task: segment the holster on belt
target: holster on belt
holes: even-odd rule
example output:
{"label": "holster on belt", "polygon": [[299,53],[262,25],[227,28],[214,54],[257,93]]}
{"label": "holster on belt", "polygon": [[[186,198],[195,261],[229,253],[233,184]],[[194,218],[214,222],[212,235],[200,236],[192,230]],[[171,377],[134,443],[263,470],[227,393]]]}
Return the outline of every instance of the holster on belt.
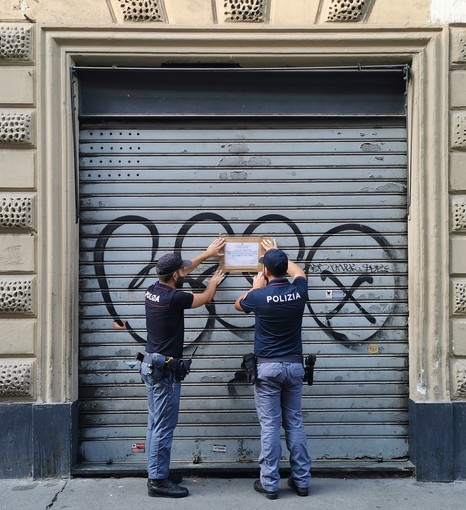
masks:
{"label": "holster on belt", "polygon": [[314,370],[314,366],[316,362],[316,355],[312,354],[304,357],[304,372],[305,370],[304,380],[308,385],[312,385],[313,383]]}
{"label": "holster on belt", "polygon": [[240,366],[245,370],[247,375],[247,379],[250,384],[255,384],[257,376],[257,361],[256,357],[252,352],[247,354],[243,355],[243,360]]}
{"label": "holster on belt", "polygon": [[190,373],[190,369],[192,361],[191,359],[174,359],[170,364],[170,368],[174,373],[177,381],[183,381],[188,374]]}
{"label": "holster on belt", "polygon": [[157,381],[161,380],[167,368],[169,359],[168,357],[158,353],[145,354],[139,353],[136,358],[141,361],[140,372],[143,375],[152,375],[153,380]]}

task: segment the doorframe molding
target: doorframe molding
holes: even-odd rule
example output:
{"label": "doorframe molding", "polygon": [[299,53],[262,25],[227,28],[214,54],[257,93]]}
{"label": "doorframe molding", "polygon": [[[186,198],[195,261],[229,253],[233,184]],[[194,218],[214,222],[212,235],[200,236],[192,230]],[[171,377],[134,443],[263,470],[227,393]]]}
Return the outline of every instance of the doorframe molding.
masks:
{"label": "doorframe molding", "polygon": [[410,192],[410,208],[408,220],[409,352],[409,379],[410,399],[415,402],[450,401],[449,370],[449,227],[448,176],[448,60],[449,35],[447,27],[341,27],[298,29],[259,27],[216,27],[190,28],[162,27],[143,24],[130,27],[70,28],[38,25],[38,121],[37,137],[38,159],[38,295],[43,296],[38,302],[38,394],[43,402],[75,401],[78,394],[79,227],[75,221],[75,184],[71,103],[70,68],[75,65],[157,66],[166,61],[183,63],[233,61],[245,67],[277,67],[284,66],[317,67],[345,65],[411,64],[411,77],[408,90],[408,125]]}

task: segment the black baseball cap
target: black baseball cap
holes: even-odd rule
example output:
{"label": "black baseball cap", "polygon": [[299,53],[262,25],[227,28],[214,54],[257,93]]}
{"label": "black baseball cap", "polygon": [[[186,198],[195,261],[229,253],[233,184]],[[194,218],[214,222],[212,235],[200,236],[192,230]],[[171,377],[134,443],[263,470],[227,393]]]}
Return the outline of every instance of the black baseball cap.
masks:
{"label": "black baseball cap", "polygon": [[192,262],[189,260],[183,260],[180,256],[175,253],[170,253],[161,257],[156,263],[156,270],[159,275],[166,275],[174,272],[184,267],[188,267],[192,265]]}
{"label": "black baseball cap", "polygon": [[282,271],[288,267],[288,258],[284,251],[277,249],[270,249],[259,259],[259,263],[261,263],[270,270],[273,271],[279,270],[279,272]]}

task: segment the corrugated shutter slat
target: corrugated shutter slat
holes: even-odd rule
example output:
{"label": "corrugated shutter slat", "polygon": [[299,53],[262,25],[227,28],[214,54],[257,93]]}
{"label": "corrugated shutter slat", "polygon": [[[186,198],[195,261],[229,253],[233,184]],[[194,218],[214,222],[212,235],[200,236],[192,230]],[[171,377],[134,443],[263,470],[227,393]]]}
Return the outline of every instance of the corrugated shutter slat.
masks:
{"label": "corrugated shutter slat", "polygon": [[[406,227],[407,155],[404,119],[345,120],[339,124],[305,121],[298,125],[275,121],[274,128],[243,122],[179,127],[167,125],[82,128],[80,152],[80,454],[84,463],[145,464],[144,454],[132,451],[132,444],[144,443],[146,417],[145,391],[133,362],[135,354],[144,348],[145,329],[143,294],[155,274],[152,262],[162,254],[181,246],[185,258],[196,254],[222,233],[272,235],[291,258],[303,264],[309,276],[310,301],[305,315],[303,333],[305,352],[318,354],[314,387],[304,386],[303,412],[313,459],[399,459],[407,456],[408,310],[407,287],[407,231]],[[250,284],[244,275],[230,275],[218,291],[213,308],[186,312],[186,354],[198,345],[191,375],[184,381],[181,413],[172,456],[174,462],[188,463],[195,459],[215,464],[254,462],[259,452],[259,431],[251,389],[238,376],[242,354],[252,350],[253,318],[233,311],[233,301]],[[210,264],[203,264],[187,281],[187,290],[201,290]],[[120,319],[130,324],[133,332],[115,327]]]}

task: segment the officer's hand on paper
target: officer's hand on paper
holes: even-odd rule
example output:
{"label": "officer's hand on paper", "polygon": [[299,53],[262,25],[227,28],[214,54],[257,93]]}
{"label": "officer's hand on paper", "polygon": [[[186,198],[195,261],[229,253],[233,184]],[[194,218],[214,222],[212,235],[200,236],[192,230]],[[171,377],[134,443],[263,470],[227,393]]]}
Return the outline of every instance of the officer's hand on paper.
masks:
{"label": "officer's hand on paper", "polygon": [[208,258],[213,257],[219,257],[223,256],[223,252],[222,251],[224,247],[225,243],[225,238],[219,237],[212,242],[205,251],[206,254]]}
{"label": "officer's hand on paper", "polygon": [[275,239],[264,239],[261,243],[262,247],[263,247],[265,252],[266,252],[271,249],[277,249],[278,247]]}
{"label": "officer's hand on paper", "polygon": [[217,270],[213,275],[210,280],[209,283],[209,285],[213,285],[218,286],[222,282],[225,277],[225,273],[221,270]]}

